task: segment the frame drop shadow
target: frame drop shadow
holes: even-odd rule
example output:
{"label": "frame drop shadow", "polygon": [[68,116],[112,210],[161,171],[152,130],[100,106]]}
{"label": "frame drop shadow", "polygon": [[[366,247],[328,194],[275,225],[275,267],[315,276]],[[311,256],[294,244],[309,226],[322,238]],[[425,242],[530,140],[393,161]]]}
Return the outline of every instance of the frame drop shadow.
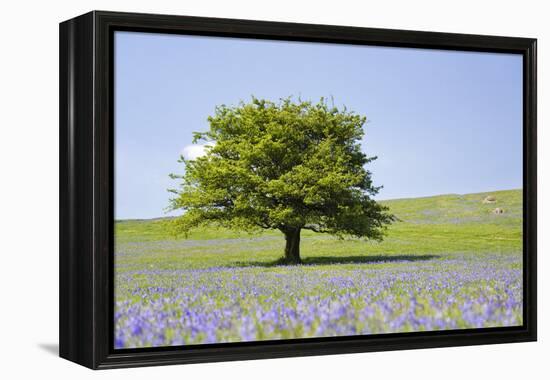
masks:
{"label": "frame drop shadow", "polygon": [[41,349],[49,353],[50,354],[57,356],[59,355],[59,344],[55,343],[41,343],[37,346]]}

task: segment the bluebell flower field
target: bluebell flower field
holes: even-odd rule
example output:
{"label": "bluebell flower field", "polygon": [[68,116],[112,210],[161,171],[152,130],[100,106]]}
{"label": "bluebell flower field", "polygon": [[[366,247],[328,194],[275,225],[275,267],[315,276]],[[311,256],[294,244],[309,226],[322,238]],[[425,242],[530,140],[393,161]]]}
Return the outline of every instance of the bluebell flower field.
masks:
{"label": "bluebell flower field", "polygon": [[[281,265],[279,261],[284,244],[283,236],[277,232],[250,234],[214,227],[201,227],[186,238],[175,238],[166,232],[164,219],[116,221],[115,241],[115,348],[127,348],[322,337],[510,326],[522,325],[522,190],[395,200],[383,202],[399,220],[390,225],[382,242],[339,238],[307,231],[302,236],[302,265]],[[494,201],[483,202],[490,195]]]}

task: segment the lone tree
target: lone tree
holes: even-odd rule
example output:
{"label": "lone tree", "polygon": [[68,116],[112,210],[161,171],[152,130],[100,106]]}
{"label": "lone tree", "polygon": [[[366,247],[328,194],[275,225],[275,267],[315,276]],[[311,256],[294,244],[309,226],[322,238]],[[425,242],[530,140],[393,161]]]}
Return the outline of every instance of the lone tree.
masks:
{"label": "lone tree", "polygon": [[181,157],[179,161],[185,164],[185,174],[170,176],[181,181],[179,188],[171,190],[175,195],[170,204],[170,210],[183,210],[184,214],[173,221],[176,232],[186,234],[191,229],[200,225],[214,223],[222,226],[247,230],[262,229],[278,229],[284,234],[286,241],[283,262],[291,264],[300,263],[300,234],[302,229],[331,234],[341,237],[348,236],[382,240],[384,227],[395,219],[385,208],[371,198],[381,188],[373,186],[370,173],[364,166],[377,158],[366,156],[361,150],[360,142],[364,134],[362,127],[367,118],[330,105],[322,98],[317,104],[307,101],[293,102],[290,97],[276,102],[253,98],[249,104],[241,103],[236,107],[218,106],[214,115],[208,118],[210,128],[207,132],[195,133],[193,143],[202,143],[205,147],[204,155],[192,160]]}

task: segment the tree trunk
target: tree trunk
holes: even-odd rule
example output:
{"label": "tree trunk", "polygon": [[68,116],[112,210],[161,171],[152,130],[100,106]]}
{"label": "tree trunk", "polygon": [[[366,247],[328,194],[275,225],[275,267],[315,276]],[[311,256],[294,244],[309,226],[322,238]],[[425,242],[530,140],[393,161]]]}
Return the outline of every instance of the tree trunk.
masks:
{"label": "tree trunk", "polygon": [[284,231],[286,241],[285,252],[285,263],[290,264],[297,264],[301,263],[300,254],[300,236],[301,228],[294,228],[292,229],[288,229]]}

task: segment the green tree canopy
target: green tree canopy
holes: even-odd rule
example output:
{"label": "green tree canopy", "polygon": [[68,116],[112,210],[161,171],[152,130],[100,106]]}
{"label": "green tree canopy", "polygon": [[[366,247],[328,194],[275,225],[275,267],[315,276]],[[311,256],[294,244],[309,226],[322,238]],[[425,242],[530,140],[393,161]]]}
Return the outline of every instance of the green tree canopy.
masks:
{"label": "green tree canopy", "polygon": [[206,154],[193,160],[179,159],[185,166],[185,175],[170,175],[181,182],[179,188],[171,190],[175,196],[171,199],[170,210],[184,210],[184,214],[173,221],[177,233],[185,233],[197,226],[213,223],[235,229],[279,229],[286,238],[285,262],[300,263],[300,231],[304,229],[341,236],[360,237],[381,240],[385,226],[395,220],[386,208],[371,199],[380,189],[372,184],[371,174],[364,166],[377,157],[368,157],[362,152],[360,143],[364,135],[363,128],[366,118],[348,110],[329,105],[323,98],[317,104],[307,101],[295,102],[288,98],[275,102],[253,98],[250,103],[240,103],[237,107],[219,106],[208,120],[211,128],[206,132],[194,133],[194,143],[206,144]]}

